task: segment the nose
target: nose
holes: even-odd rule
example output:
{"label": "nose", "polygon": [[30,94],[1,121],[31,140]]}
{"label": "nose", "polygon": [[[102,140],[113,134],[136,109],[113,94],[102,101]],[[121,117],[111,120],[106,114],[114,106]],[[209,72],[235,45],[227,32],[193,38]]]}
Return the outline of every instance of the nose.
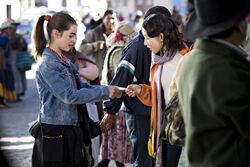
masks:
{"label": "nose", "polygon": [[75,44],[77,40],[77,36],[76,35],[73,39],[72,37],[72,42]]}
{"label": "nose", "polygon": [[113,24],[115,23],[115,19],[110,19],[110,23]]}
{"label": "nose", "polygon": [[147,42],[148,41],[144,40],[144,46],[147,46]]}

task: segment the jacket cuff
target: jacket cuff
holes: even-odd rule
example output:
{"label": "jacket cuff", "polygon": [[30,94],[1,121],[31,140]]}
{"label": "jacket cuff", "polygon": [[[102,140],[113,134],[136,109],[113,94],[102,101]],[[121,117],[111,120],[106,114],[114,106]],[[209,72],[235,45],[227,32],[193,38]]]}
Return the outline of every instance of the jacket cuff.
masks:
{"label": "jacket cuff", "polygon": [[107,101],[105,102],[104,103],[104,111],[108,113],[109,114],[113,114],[114,115],[118,112],[115,107],[113,103],[111,101]]}
{"label": "jacket cuff", "polygon": [[105,100],[109,98],[109,91],[108,86],[104,85],[99,86],[101,87],[101,97],[104,101]]}

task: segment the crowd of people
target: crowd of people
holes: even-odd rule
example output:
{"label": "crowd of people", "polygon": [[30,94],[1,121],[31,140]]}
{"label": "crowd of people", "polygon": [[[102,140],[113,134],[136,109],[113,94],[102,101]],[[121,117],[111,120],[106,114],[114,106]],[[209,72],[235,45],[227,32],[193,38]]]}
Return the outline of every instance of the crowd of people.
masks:
{"label": "crowd of people", "polygon": [[[22,67],[26,64],[22,64],[21,59],[22,56],[25,55],[29,56],[32,59],[28,50],[28,45],[25,39],[22,35],[16,33],[16,28],[21,23],[16,22],[12,19],[7,18],[1,25],[0,30],[0,51],[1,55],[0,76],[0,109],[8,107],[7,103],[12,102],[18,102],[22,100],[21,97],[24,96],[27,88],[27,84],[26,77],[25,73],[28,69]],[[32,63],[31,61],[29,69],[31,68]]]}
{"label": "crowd of people", "polygon": [[[119,20],[115,10],[109,9],[105,11],[101,20],[89,29],[79,48],[75,48],[77,29],[77,21],[66,12],[58,12],[52,15],[42,15],[34,28],[34,36],[35,56],[38,65],[35,78],[40,102],[40,109],[36,131],[33,135],[35,139],[32,157],[32,167],[39,167],[108,167],[112,159],[118,167],[123,167],[128,162],[134,167],[178,167],[181,153],[185,151],[185,163],[190,167],[250,166],[249,156],[250,148],[250,127],[248,119],[250,115],[250,69],[249,46],[249,26],[250,2],[246,0],[235,1],[231,0],[189,0],[188,14],[184,19],[175,8],[171,13],[165,6],[155,6],[149,9],[142,15],[138,15],[135,24],[125,20]],[[21,78],[25,78],[25,73],[15,71],[13,60],[18,51],[25,50],[25,42],[15,32],[16,22],[8,20],[2,24],[0,38],[1,53],[0,74],[0,107],[5,107],[5,100],[16,100],[23,95],[26,89],[25,82],[18,82],[16,74]],[[161,137],[164,118],[171,98],[178,93],[178,103],[185,126],[185,138],[184,145],[173,144],[170,138]]]}

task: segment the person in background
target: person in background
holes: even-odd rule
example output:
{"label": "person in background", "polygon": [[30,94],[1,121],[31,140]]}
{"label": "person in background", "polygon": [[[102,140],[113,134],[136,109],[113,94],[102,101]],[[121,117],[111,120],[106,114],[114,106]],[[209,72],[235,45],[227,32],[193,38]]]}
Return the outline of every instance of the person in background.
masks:
{"label": "person in background", "polygon": [[142,11],[138,10],[137,10],[135,14],[134,20],[133,24],[136,31],[137,32],[139,32],[141,30],[143,21],[143,15]]}
{"label": "person in background", "polygon": [[104,12],[104,15],[102,19],[102,23],[100,24],[95,28],[87,33],[84,40],[82,42],[80,46],[79,51],[82,52],[91,58],[96,64],[99,70],[99,76],[101,80],[101,77],[104,61],[106,55],[107,47],[105,43],[106,38],[113,32],[117,21],[117,16],[115,11],[111,9],[109,9]]}
{"label": "person in background", "polygon": [[[116,127],[108,132],[103,134],[102,137],[101,149],[100,151],[102,160],[98,163],[98,167],[108,167],[110,160],[115,160],[117,167],[123,167],[125,163],[130,163],[132,155],[132,145],[128,137],[128,133],[126,127],[125,117],[124,110],[124,105],[122,105],[119,113],[118,111],[116,122]],[[130,41],[136,34],[134,29],[132,25],[125,21],[123,21],[118,23],[117,27],[115,32],[113,33],[107,38],[106,43],[109,49],[108,48],[107,54],[105,58],[104,65],[102,73],[102,77],[101,84],[109,84],[114,76],[118,67],[121,57],[122,50],[125,48]]]}
{"label": "person in background", "polygon": [[179,100],[185,125],[186,136],[185,141],[185,150],[189,167],[220,167],[225,166],[229,167],[244,166],[250,166],[249,156],[250,148],[250,124],[249,120],[250,116],[250,93],[250,67],[249,56],[243,48],[247,40],[247,22],[246,18],[250,10],[250,0],[244,0],[237,1],[231,0],[223,0],[219,1],[213,0],[194,0],[194,9],[195,11],[187,23],[185,28],[185,32],[189,37],[196,38],[193,50],[184,57],[182,65],[180,69],[180,75],[177,81],[177,85]]}
{"label": "person in background", "polygon": [[16,64],[18,53],[19,52],[28,51],[28,47],[27,43],[22,35],[16,33],[16,29],[19,24],[20,26],[20,23],[12,19],[8,19],[5,21],[9,21],[11,24],[12,25],[10,39],[11,52],[12,58],[12,68],[14,76],[15,86],[17,97],[18,100],[21,100],[21,96],[24,96],[27,88],[27,83],[26,78],[25,71],[21,71],[17,69]]}
{"label": "person in background", "polygon": [[[145,105],[136,97],[130,97],[126,95],[123,95],[122,98],[113,100],[105,101],[104,104],[104,110],[108,114],[106,114],[104,119],[111,120],[115,120],[115,114],[119,111],[123,101],[126,108],[125,109],[125,114],[126,124],[129,134],[130,139],[132,143],[133,149],[133,154],[132,159],[133,167],[145,167],[143,166],[152,167],[153,165],[153,156],[150,156],[148,153],[147,145],[150,132],[150,117],[151,107]],[[121,61],[117,70],[110,84],[115,85],[122,87],[126,87],[132,83],[139,84],[149,84],[150,67],[151,63],[151,53],[149,49],[144,45],[144,38],[141,31],[136,37],[132,39],[130,43],[123,49]],[[156,13],[160,13],[168,17],[172,17],[168,9],[162,6],[154,6],[147,11],[144,16],[144,19],[150,15]]]}
{"label": "person in background", "polygon": [[[63,51],[69,52],[74,46],[76,41],[77,25],[76,21],[68,14],[61,12],[57,12],[53,16],[45,15],[40,16],[35,27],[34,36],[35,51],[38,61],[38,65],[36,73],[36,81],[40,102],[40,111],[38,118],[40,124],[40,129],[35,136],[35,140],[32,157],[32,166],[37,167],[55,167],[59,166],[68,167],[93,166],[89,152],[89,148],[91,143],[90,138],[98,135],[102,132],[109,130],[113,126],[113,122],[107,121],[102,121],[98,128],[93,131],[89,122],[89,118],[86,114],[83,104],[103,100],[110,98],[119,98],[122,93],[116,86],[93,86],[80,80],[78,72],[76,67],[68,58],[63,55]],[[47,26],[48,41],[46,40],[43,25],[46,20]]]}
{"label": "person in background", "polygon": [[4,99],[5,93],[5,89],[6,89],[4,78],[5,75],[4,72],[6,69],[6,60],[3,49],[0,46],[0,61],[1,59],[0,64],[0,109],[2,109],[6,107],[5,98]]}
{"label": "person in background", "polygon": [[143,26],[142,32],[145,39],[145,44],[152,52],[152,63],[150,73],[151,80],[150,86],[145,84],[132,84],[128,86],[126,92],[128,96],[135,97],[139,98],[144,104],[148,106],[152,106],[151,112],[150,133],[148,145],[148,150],[150,155],[156,157],[156,166],[167,167],[177,167],[181,153],[182,148],[178,146],[171,145],[168,140],[161,141],[159,137],[160,135],[160,130],[162,122],[162,118],[163,112],[167,105],[171,97],[169,95],[169,89],[172,78],[175,70],[182,57],[178,51],[182,50],[183,46],[183,42],[182,37],[176,25],[172,19],[161,14],[152,14],[147,17],[144,21],[142,26]]}
{"label": "person in background", "polygon": [[[10,21],[8,20],[4,20],[6,21],[2,23],[0,29],[1,30],[0,37],[0,46],[3,50],[4,56],[5,56],[6,68],[2,71],[3,75],[2,73],[3,80],[5,87],[3,94],[4,94],[4,101],[12,102],[16,102],[17,101],[17,97],[16,95],[14,77],[12,68],[13,64],[13,58],[11,54],[10,45],[10,38],[12,30],[12,25]],[[4,107],[6,107],[6,103],[4,103]]]}

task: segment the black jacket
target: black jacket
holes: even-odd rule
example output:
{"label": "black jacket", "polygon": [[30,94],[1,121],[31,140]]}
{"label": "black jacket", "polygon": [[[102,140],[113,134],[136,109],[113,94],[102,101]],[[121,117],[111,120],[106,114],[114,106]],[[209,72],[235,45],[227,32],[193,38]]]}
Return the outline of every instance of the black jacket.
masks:
{"label": "black jacket", "polygon": [[[122,87],[127,87],[128,85],[133,83],[138,84],[149,84],[149,80],[151,60],[151,53],[149,49],[144,45],[144,38],[141,32],[128,44],[128,46],[123,50],[121,60],[115,75],[111,81],[111,85],[114,85]],[[151,107],[145,106],[138,98],[134,97],[129,97],[125,94],[119,99],[115,99],[104,102],[104,109],[107,113],[114,114],[118,112],[120,108],[123,101],[127,109],[129,109],[125,111],[139,115],[150,115]]]}

